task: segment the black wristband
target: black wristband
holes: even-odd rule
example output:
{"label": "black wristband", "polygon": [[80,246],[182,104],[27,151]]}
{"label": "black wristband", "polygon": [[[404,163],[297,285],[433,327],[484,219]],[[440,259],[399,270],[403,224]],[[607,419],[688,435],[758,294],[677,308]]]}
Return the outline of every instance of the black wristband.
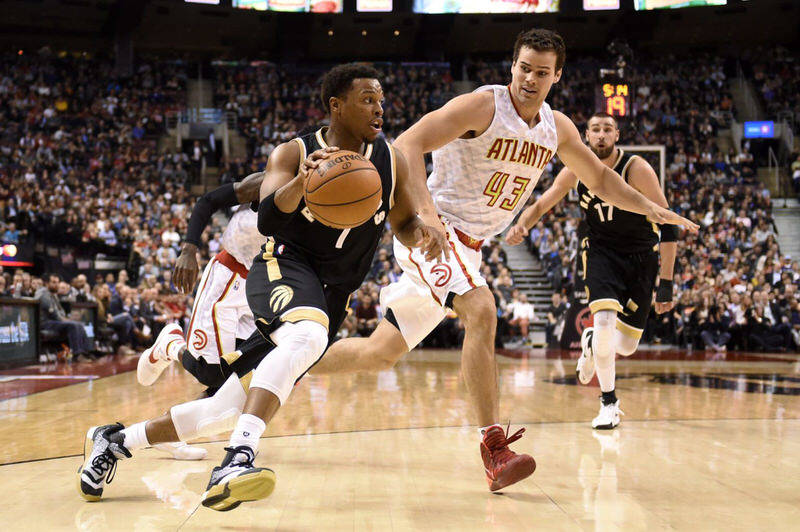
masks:
{"label": "black wristband", "polygon": [[668,242],[677,242],[679,234],[678,227],[672,224],[659,224],[661,235],[660,241],[663,243]]}
{"label": "black wristband", "polygon": [[663,303],[667,303],[673,301],[673,281],[661,278],[656,292],[656,302]]}
{"label": "black wristband", "polygon": [[192,244],[199,247],[202,233],[205,228],[208,224],[214,212],[220,209],[234,206],[239,204],[233,182],[222,186],[211,191],[198,199],[192,211],[188,224],[184,242]]}
{"label": "black wristband", "polygon": [[262,200],[258,208],[258,219],[257,226],[260,233],[266,236],[271,236],[288,222],[293,213],[285,213],[278,208],[274,202],[274,192]]}

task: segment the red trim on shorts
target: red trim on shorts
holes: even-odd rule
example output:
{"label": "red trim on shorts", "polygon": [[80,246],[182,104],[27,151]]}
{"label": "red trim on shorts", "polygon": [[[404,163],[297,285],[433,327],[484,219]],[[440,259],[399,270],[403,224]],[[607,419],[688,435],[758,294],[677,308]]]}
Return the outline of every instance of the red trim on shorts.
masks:
{"label": "red trim on shorts", "polygon": [[217,261],[228,268],[228,269],[237,274],[244,279],[246,279],[249,271],[248,268],[243,265],[239,262],[233,256],[223,249],[216,256]]}
{"label": "red trim on shorts", "polygon": [[[193,324],[198,308],[196,304],[197,300],[200,299],[199,296],[204,290],[211,275],[210,268],[209,270],[209,275],[205,276],[203,284],[197,292],[194,302],[192,313],[190,320],[189,326],[186,333],[185,339],[188,344]],[[216,260],[216,256],[210,260],[209,267],[211,267],[210,264]]]}
{"label": "red trim on shorts", "polygon": [[231,286],[235,280],[237,275],[238,274],[234,273],[226,285],[224,291],[218,299],[212,306],[211,316],[214,329],[218,352],[220,359],[223,355],[221,345],[219,327],[218,327],[215,313],[217,304],[223,300],[227,294]]}
{"label": "red trim on shorts", "polygon": [[452,249],[453,254],[455,257],[463,273],[468,281],[469,285],[474,289],[478,288],[474,282],[463,262],[457,252],[455,246],[451,241],[449,243]]}
{"label": "red trim on shorts", "polygon": [[413,260],[412,255],[412,251],[413,250],[409,249],[409,254],[408,259],[416,266],[419,273],[420,277],[423,281],[428,287],[431,293],[431,295],[437,303],[437,304],[441,305],[441,301],[436,295],[434,291],[426,279],[419,264]]}
{"label": "red trim on shorts", "polygon": [[467,247],[476,251],[480,251],[483,244],[485,240],[478,240],[464,233],[455,227],[451,226],[455,233],[459,241]]}

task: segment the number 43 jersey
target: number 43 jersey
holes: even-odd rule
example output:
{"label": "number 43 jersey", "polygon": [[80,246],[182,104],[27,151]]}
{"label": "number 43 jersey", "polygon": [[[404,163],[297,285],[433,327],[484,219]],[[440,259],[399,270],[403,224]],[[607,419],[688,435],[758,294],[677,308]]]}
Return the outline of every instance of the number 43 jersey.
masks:
{"label": "number 43 jersey", "polygon": [[[643,215],[617,208],[594,195],[582,182],[578,181],[577,189],[581,209],[584,213],[588,228],[589,245],[597,243],[611,248],[622,253],[633,253],[655,248],[660,238],[660,232],[657,224],[652,223]],[[628,171],[632,163],[638,156],[629,154],[618,148],[618,156],[612,169],[616,171],[628,182]]]}
{"label": "number 43 jersey", "polygon": [[512,222],[517,212],[523,208],[547,165],[556,152],[558,145],[557,132],[552,110],[546,102],[540,109],[537,123],[532,127],[521,118],[512,100],[507,86],[489,85],[478,88],[475,92],[493,91],[495,111],[492,122],[487,130],[475,138],[459,138],[433,152],[433,171],[427,183],[438,211],[460,230],[477,240],[487,239],[500,233]]}

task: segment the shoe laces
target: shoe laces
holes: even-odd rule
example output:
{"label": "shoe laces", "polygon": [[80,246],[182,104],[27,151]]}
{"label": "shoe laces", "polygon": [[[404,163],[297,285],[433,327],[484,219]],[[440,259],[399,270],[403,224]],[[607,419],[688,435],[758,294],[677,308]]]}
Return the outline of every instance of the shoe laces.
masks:
{"label": "shoe laces", "polygon": [[[232,454],[230,462],[225,465],[232,466],[241,466],[252,467],[253,465],[254,455],[246,451],[241,447],[233,448],[235,447],[226,447],[223,449],[227,452]],[[238,454],[244,455],[247,458],[244,460],[236,460],[236,455]]]}
{"label": "shoe laces", "polygon": [[488,431],[484,441],[492,456],[493,461],[498,465],[502,464],[513,458],[517,454],[508,449],[508,445],[520,439],[526,428],[522,428],[509,437],[508,434],[510,427],[510,422],[505,431],[499,430]]}
{"label": "shoe laces", "polygon": [[106,451],[92,459],[91,469],[99,476],[106,476],[106,483],[110,484],[114,478],[116,469],[117,459],[112,455],[110,451]]}

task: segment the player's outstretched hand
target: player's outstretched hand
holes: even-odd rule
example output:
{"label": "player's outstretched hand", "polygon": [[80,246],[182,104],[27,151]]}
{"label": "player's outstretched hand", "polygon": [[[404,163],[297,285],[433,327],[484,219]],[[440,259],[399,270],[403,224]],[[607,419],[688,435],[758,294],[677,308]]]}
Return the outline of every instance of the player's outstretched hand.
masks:
{"label": "player's outstretched hand", "polygon": [[300,166],[300,175],[307,175],[312,170],[317,168],[323,161],[331,156],[335,152],[339,151],[339,148],[335,146],[328,146],[328,147],[316,150],[307,156]]}
{"label": "player's outstretched hand", "polygon": [[435,227],[428,225],[420,225],[415,230],[416,246],[424,253],[426,261],[441,261],[443,255],[445,260],[449,260],[449,244],[443,226]]}
{"label": "player's outstretched hand", "polygon": [[196,256],[196,247],[192,245],[184,244],[184,247],[176,261],[176,265],[173,274],[173,278],[175,286],[184,293],[189,294],[193,289],[199,273],[199,267]]}
{"label": "player's outstretched hand", "polygon": [[699,225],[687,219],[668,209],[659,206],[653,203],[650,210],[648,217],[652,222],[660,224],[670,224],[683,226],[684,228],[693,233],[697,233],[699,229]]}
{"label": "player's outstretched hand", "polygon": [[514,224],[509,230],[506,235],[505,239],[508,244],[513,245],[517,245],[523,242],[524,238],[528,236],[529,232],[525,226],[521,224]]}

